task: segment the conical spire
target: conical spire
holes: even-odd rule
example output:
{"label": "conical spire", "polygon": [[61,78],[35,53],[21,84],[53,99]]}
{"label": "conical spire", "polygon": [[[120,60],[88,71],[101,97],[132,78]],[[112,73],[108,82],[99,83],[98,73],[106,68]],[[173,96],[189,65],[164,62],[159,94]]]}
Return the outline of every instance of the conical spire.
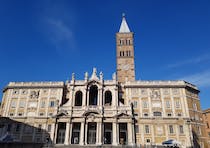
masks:
{"label": "conical spire", "polygon": [[120,28],[119,33],[129,33],[130,31],[130,30],[127,23],[125,18],[125,14],[123,12],[122,16],[122,20]]}

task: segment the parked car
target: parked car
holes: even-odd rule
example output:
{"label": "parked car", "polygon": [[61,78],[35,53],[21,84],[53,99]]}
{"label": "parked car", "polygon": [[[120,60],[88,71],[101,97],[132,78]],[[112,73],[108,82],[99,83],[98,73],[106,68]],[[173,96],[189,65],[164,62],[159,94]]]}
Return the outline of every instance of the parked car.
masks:
{"label": "parked car", "polygon": [[167,147],[180,148],[181,148],[181,146],[180,142],[179,142],[175,140],[172,139],[162,142],[162,145]]}

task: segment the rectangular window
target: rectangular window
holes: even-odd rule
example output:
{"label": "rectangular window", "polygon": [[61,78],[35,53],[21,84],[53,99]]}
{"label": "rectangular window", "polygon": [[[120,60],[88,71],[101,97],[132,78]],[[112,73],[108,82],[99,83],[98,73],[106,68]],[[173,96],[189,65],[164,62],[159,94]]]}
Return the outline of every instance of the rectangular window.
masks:
{"label": "rectangular window", "polygon": [[55,102],[54,101],[50,101],[49,106],[50,107],[54,107],[55,106]]}
{"label": "rectangular window", "polygon": [[176,108],[180,108],[180,101],[177,100],[175,103]]}
{"label": "rectangular window", "polygon": [[166,108],[171,108],[171,104],[170,101],[167,100],[166,103]]}
{"label": "rectangular window", "polygon": [[16,107],[16,102],[17,101],[13,100],[11,102],[11,107],[14,108]]}
{"label": "rectangular window", "polygon": [[185,133],[184,132],[183,125],[180,125],[179,128],[180,135],[181,134]]}
{"label": "rectangular window", "polygon": [[148,102],[147,101],[143,101],[143,108],[148,108]]}
{"label": "rectangular window", "polygon": [[139,125],[135,125],[135,129],[136,133],[139,133]]}
{"label": "rectangular window", "polygon": [[41,106],[40,104],[41,108],[43,108],[45,107],[45,101],[41,101]]}
{"label": "rectangular window", "polygon": [[136,108],[138,107],[138,102],[136,101],[133,102],[133,107]]}
{"label": "rectangular window", "polygon": [[172,134],[174,133],[173,125],[169,125],[169,133]]}
{"label": "rectangular window", "polygon": [[149,125],[145,125],[145,133],[148,134],[150,133]]}
{"label": "rectangular window", "polygon": [[19,103],[19,107],[22,108],[26,107],[25,106],[25,101],[21,100]]}
{"label": "rectangular window", "polygon": [[162,116],[162,113],[160,112],[153,112],[153,116]]}

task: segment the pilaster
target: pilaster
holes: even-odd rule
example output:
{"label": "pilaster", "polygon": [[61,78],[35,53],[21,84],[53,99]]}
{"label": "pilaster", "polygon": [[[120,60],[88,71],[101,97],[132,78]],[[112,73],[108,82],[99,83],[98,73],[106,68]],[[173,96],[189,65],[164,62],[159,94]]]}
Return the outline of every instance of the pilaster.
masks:
{"label": "pilaster", "polygon": [[97,135],[96,136],[97,140],[96,138],[97,142],[96,140],[97,144],[96,142],[97,145],[102,145],[102,122],[100,121],[98,122],[97,123]]}
{"label": "pilaster", "polygon": [[119,134],[118,129],[118,125],[117,120],[113,122],[113,138],[112,145],[117,146],[118,145],[118,141],[119,137],[117,136],[119,136],[118,132]]}
{"label": "pilaster", "polygon": [[68,121],[66,124],[65,138],[64,143],[65,145],[69,145],[69,139],[70,127],[70,123]]}
{"label": "pilaster", "polygon": [[134,145],[135,141],[134,140],[134,132],[133,127],[132,120],[127,123],[128,126],[127,130],[128,128],[128,145]]}
{"label": "pilaster", "polygon": [[85,121],[82,121],[81,124],[80,137],[80,143],[78,144],[83,145],[86,143],[84,143],[85,129]]}

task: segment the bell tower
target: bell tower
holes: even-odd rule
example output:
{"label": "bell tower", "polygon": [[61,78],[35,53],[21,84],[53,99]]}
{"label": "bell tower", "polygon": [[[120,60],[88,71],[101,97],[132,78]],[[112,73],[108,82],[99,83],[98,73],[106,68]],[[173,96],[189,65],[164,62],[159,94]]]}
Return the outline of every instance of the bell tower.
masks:
{"label": "bell tower", "polygon": [[133,32],[130,32],[130,30],[126,21],[125,16],[123,13],[120,29],[118,33],[116,33],[116,52],[117,70],[117,78],[119,82],[124,83],[126,79],[129,81],[135,81],[135,70],[134,59],[134,55],[133,36]]}

